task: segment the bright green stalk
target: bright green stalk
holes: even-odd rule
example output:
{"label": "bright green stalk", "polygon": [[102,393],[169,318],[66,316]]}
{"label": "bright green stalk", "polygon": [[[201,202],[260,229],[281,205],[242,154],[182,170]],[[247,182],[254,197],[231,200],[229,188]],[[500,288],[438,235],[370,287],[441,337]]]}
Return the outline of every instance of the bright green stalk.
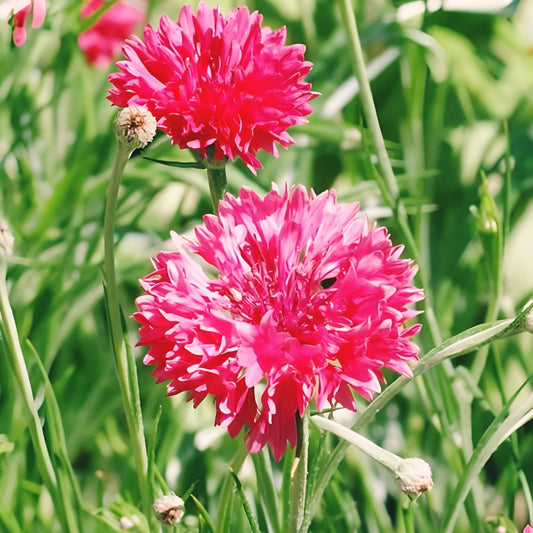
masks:
{"label": "bright green stalk", "polygon": [[135,365],[129,362],[123,332],[121,314],[116,280],[114,256],[114,231],[117,200],[120,180],[127,162],[134,148],[119,140],[117,144],[117,151],[107,192],[104,221],[104,275],[105,295],[108,309],[111,338],[124,409],[126,417],[142,500],[143,510],[154,531],[159,530],[151,509],[153,499],[148,476],[148,460],[139,395],[136,369]]}
{"label": "bright green stalk", "polygon": [[419,267],[419,275],[425,291],[425,313],[433,340],[436,344],[441,342],[440,330],[432,306],[432,297],[424,267],[421,261],[419,250],[408,223],[405,207],[400,197],[398,185],[387,152],[384,138],[382,133],[367,74],[355,17],[351,2],[351,0],[338,0],[341,13],[341,17],[345,22],[349,38],[349,45],[353,58],[354,73],[359,85],[359,91],[363,113],[369,130],[376,153],[381,174],[376,173],[376,181],[385,201],[391,208],[416,262]]}
{"label": "bright green stalk", "polygon": [[216,215],[218,212],[218,204],[225,194],[227,182],[226,179],[225,165],[220,168],[207,168],[209,187],[210,193],[213,209],[213,213]]}

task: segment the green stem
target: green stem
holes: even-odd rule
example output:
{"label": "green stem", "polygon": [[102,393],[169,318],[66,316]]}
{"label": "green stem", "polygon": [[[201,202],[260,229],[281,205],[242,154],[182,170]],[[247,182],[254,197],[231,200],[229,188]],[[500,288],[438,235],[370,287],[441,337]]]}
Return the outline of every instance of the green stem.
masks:
{"label": "green stem", "polygon": [[331,432],[362,451],[370,457],[374,459],[393,472],[398,469],[402,462],[401,458],[379,446],[365,437],[335,421],[315,414],[312,418],[313,423],[322,429]]}
{"label": "green stem", "polygon": [[104,219],[104,273],[105,295],[108,309],[112,343],[124,410],[126,417],[142,500],[143,510],[153,530],[159,530],[151,509],[153,500],[148,477],[148,460],[139,395],[136,368],[134,362],[129,361],[124,339],[116,278],[114,256],[114,231],[118,192],[121,178],[126,164],[133,150],[123,142],[117,142],[117,151],[107,192]]}
{"label": "green stem", "polygon": [[37,409],[36,409],[30,380],[19,339],[14,316],[9,302],[6,281],[6,272],[7,268],[5,263],[0,257],[0,313],[2,320],[1,336],[5,347],[5,351],[14,372],[15,378],[23,398],[24,404],[30,415],[29,430],[34,447],[38,466],[44,483],[56,504],[61,504],[58,500],[58,489],[57,480]]}
{"label": "green stem", "polygon": [[341,17],[345,22],[348,33],[350,49],[354,60],[354,73],[359,85],[359,91],[364,115],[375,148],[379,166],[386,184],[388,192],[392,201],[396,202],[399,196],[399,191],[395,176],[387,153],[384,139],[381,130],[368,79],[366,72],[363,54],[351,0],[340,0],[339,4],[341,12]]}
{"label": "green stem", "polygon": [[392,209],[397,222],[419,268],[419,276],[425,291],[424,307],[427,321],[434,344],[441,343],[440,329],[432,305],[432,297],[424,267],[421,261],[420,252],[408,223],[406,210],[399,193],[399,189],[386,148],[371,90],[369,81],[366,71],[363,53],[351,0],[338,0],[342,18],[345,22],[349,40],[349,45],[354,61],[354,73],[358,83],[362,109],[376,153],[380,173],[376,173],[376,181],[385,201]]}
{"label": "green stem", "polygon": [[213,209],[213,213],[216,215],[218,212],[218,207],[219,201],[223,199],[226,189],[227,184],[225,166],[218,168],[207,168],[209,187],[210,193]]}
{"label": "green stem", "polygon": [[301,529],[307,511],[306,506],[306,492],[308,468],[308,454],[309,440],[308,415],[305,411],[303,418],[298,417],[297,423],[298,439],[296,454],[291,473],[291,479],[289,499],[290,503],[289,533],[305,532]]}

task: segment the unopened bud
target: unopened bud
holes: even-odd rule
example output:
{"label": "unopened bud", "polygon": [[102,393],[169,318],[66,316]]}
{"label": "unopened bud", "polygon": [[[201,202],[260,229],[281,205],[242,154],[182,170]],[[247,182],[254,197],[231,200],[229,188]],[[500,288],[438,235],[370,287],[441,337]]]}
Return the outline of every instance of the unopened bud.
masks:
{"label": "unopened bud", "polygon": [[432,472],[428,463],[420,458],[408,458],[401,461],[400,465],[394,470],[396,482],[401,489],[411,500],[415,500],[424,492],[429,491],[433,487]]}
{"label": "unopened bud", "polygon": [[12,254],[14,242],[14,238],[13,234],[9,231],[9,227],[6,221],[0,219],[0,255],[10,256]]}
{"label": "unopened bud", "polygon": [[147,108],[143,106],[134,106],[122,109],[115,120],[114,127],[118,141],[127,144],[132,150],[143,148],[152,141],[155,135],[157,127],[157,123],[155,118]]}
{"label": "unopened bud", "polygon": [[174,494],[168,494],[170,495],[165,495],[155,501],[153,505],[153,509],[159,521],[166,525],[174,525],[180,522],[185,512],[184,503],[182,499]]}

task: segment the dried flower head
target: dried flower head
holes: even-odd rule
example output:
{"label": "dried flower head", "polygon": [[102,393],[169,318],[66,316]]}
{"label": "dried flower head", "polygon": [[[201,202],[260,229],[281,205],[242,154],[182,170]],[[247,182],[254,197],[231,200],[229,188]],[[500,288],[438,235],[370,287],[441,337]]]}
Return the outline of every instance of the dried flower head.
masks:
{"label": "dried flower head", "polygon": [[111,74],[109,81],[114,85],[109,94],[109,100],[117,106],[146,105],[156,118],[159,128],[170,136],[174,144],[197,151],[205,159],[207,147],[213,147],[214,159],[241,157],[252,171],[262,166],[254,154],[261,148],[277,156],[276,142],[286,148],[294,141],[286,131],[288,127],[307,122],[304,117],[312,112],[308,102],[318,94],[310,92],[310,84],[303,80],[311,68],[311,63],[304,61],[304,46],[298,44],[286,46],[286,28],[273,31],[267,27],[261,27],[262,17],[257,11],[250,13],[247,7],[237,7],[224,17],[219,9],[200,2],[196,17],[190,6],[184,6],[176,23],[163,14],[157,30],[148,25],[144,31],[144,41],[135,37],[127,41],[123,49],[126,60],[116,63],[123,72]]}
{"label": "dried flower head", "polygon": [[153,509],[159,521],[166,525],[174,525],[180,522],[185,512],[184,503],[182,499],[174,494],[169,494],[155,500],[153,505]]}
{"label": "dried flower head", "polygon": [[157,128],[156,121],[152,114],[144,106],[133,106],[124,109],[119,113],[115,121],[115,132],[118,140],[125,143],[133,149],[144,148],[147,144],[153,140]]}
{"label": "dried flower head", "polygon": [[[216,399],[216,423],[224,426],[233,437],[245,426],[249,428],[246,438],[249,451],[256,452],[268,443],[279,460],[288,444],[296,445],[296,414],[301,415],[312,400],[320,411],[335,402],[355,411],[354,390],[369,400],[380,388],[383,367],[412,376],[408,362],[417,359],[418,347],[409,339],[421,329],[419,324],[404,329],[404,322],[418,313],[407,306],[423,298],[423,292],[409,284],[417,270],[412,261],[400,258],[403,246],[393,246],[385,228],[377,228],[364,217],[356,218],[360,205],[336,203],[336,192],[308,193],[304,186],[294,186],[281,193],[275,188],[263,198],[244,187],[237,198],[228,194],[220,203],[218,215],[205,215],[203,225],[195,228],[196,244],[173,234],[177,252],[159,254],[153,261],[156,270],[140,282],[147,295],[138,298],[135,319],[141,324],[139,344],[151,346],[143,362],[154,365],[158,382],[169,381],[166,392],[170,395],[186,391],[196,407],[209,393]],[[216,271],[211,278],[191,256],[197,255]]]}
{"label": "dried flower head", "polygon": [[411,500],[415,500],[423,493],[431,490],[433,486],[432,473],[430,465],[422,459],[418,458],[403,459],[395,471],[396,481],[401,489]]}

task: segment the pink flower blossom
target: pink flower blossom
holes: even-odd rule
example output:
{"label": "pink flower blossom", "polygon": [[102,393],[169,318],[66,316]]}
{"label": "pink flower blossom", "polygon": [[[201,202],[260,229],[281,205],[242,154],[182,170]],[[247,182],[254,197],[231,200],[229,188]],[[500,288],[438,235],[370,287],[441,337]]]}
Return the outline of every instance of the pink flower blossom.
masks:
{"label": "pink flower blossom", "polygon": [[[208,395],[213,395],[216,407],[216,424],[225,427],[233,438],[247,425],[246,442],[251,453],[269,444],[277,460],[283,455],[288,441],[293,448],[297,438],[296,419],[313,400],[319,411],[336,402],[355,411],[354,390],[369,400],[380,388],[384,367],[411,377],[409,362],[417,359],[418,347],[409,339],[420,330],[420,324],[405,328],[404,322],[418,313],[407,306],[423,298],[423,291],[410,285],[416,269],[410,260],[399,258],[404,246],[393,246],[385,228],[378,228],[365,217],[356,218],[360,204],[337,204],[335,191],[309,195],[303,186],[294,186],[281,193],[275,188],[262,199],[244,187],[237,198],[228,194],[219,205],[219,215],[205,215],[204,224],[195,228],[196,244],[172,233],[177,252],[160,252],[153,261],[155,271],[140,281],[146,294],[137,298],[134,318],[141,324],[139,344],[151,346],[143,362],[156,366],[154,373],[158,382],[168,381],[167,391],[170,396],[187,390],[195,407]],[[194,256],[208,264],[207,274]]]}
{"label": "pink flower blossom", "polygon": [[277,156],[276,142],[285,148],[294,142],[286,130],[290,126],[307,122],[304,117],[313,111],[307,103],[318,94],[310,91],[310,84],[303,80],[312,64],[304,60],[305,45],[285,45],[286,35],[285,27],[275,31],[261,26],[262,16],[256,11],[252,13],[245,7],[234,8],[225,18],[218,8],[213,9],[201,1],[196,17],[190,6],[183,7],[176,23],[163,14],[157,30],[148,25],[144,31],[144,42],[136,37],[128,40],[123,52],[127,60],[116,63],[123,72],[111,74],[109,81],[115,86],[110,90],[109,101],[120,107],[145,105],[158,120],[158,127],[170,136],[174,145],[198,151],[205,159],[207,147],[212,147],[215,160],[240,156],[252,171],[262,166],[255,155],[260,148]]}
{"label": "pink flower blossom", "polygon": [[46,11],[46,4],[45,0],[34,0],[29,2],[26,6],[13,14],[13,38],[14,44],[18,47],[22,46],[25,42],[27,37],[25,26],[26,21],[30,13],[33,9],[32,20],[32,27],[35,29],[40,27],[44,22]]}
{"label": "pink flower blossom", "polygon": [[[101,68],[106,68],[119,54],[125,40],[133,33],[135,29],[145,18],[145,12],[136,6],[119,1],[108,9],[93,26],[79,35],[78,40],[78,45],[85,55],[89,63]],[[88,17],[103,5],[103,0],[91,0],[81,9],[81,17]]]}
{"label": "pink flower blossom", "polygon": [[529,525],[528,525],[524,528],[523,533],[533,533],[533,527]]}

